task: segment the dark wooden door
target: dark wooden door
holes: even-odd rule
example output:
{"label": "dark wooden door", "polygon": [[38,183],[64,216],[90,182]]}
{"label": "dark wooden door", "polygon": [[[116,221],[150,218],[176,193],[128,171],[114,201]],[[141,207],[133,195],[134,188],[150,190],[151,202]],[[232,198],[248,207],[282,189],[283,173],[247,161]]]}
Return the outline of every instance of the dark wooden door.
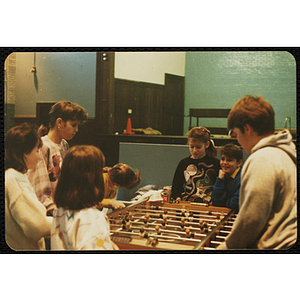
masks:
{"label": "dark wooden door", "polygon": [[184,77],[170,74],[165,74],[165,84],[164,103],[163,110],[164,114],[163,118],[164,122],[164,135],[183,135],[184,110]]}
{"label": "dark wooden door", "polygon": [[100,133],[106,133],[113,134],[114,120],[114,52],[98,52],[96,62],[96,100],[95,115],[97,130]]}

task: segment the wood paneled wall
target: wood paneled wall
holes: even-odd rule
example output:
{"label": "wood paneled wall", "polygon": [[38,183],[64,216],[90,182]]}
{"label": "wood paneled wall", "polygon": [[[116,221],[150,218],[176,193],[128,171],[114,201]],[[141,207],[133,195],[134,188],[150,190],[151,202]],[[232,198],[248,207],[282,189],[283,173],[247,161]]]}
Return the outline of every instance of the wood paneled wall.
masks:
{"label": "wood paneled wall", "polygon": [[150,127],[161,132],[164,135],[183,135],[184,100],[184,77],[169,74],[165,74],[165,85],[132,81],[120,79],[115,79],[115,86],[114,131],[117,132],[122,133],[126,127],[128,116],[128,109],[132,109],[132,113],[130,116],[133,129],[134,128],[145,128]]}
{"label": "wood paneled wall", "polygon": [[130,116],[133,128],[142,128],[151,127],[160,131],[163,129],[163,112],[164,90],[164,86],[162,85],[146,83],[119,79],[115,79],[115,123],[114,127],[115,131],[122,132],[126,127],[128,116],[128,109],[132,109],[132,113]]}

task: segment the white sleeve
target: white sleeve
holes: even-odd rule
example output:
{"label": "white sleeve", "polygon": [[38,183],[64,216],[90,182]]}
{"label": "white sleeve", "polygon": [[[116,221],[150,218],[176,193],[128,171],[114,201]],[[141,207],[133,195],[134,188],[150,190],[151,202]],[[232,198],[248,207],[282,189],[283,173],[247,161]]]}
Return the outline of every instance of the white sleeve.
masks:
{"label": "white sleeve", "polygon": [[51,228],[52,218],[46,217],[46,210],[44,206],[40,203],[36,196],[28,191],[23,191],[14,202],[10,204],[10,210],[12,215],[14,219],[19,225],[22,229],[24,233],[27,237],[31,238],[37,241],[46,236],[50,236]]}
{"label": "white sleeve", "polygon": [[96,209],[90,209],[87,214],[81,215],[77,235],[77,250],[113,250],[112,245],[110,238],[110,228],[108,219],[106,215]]}

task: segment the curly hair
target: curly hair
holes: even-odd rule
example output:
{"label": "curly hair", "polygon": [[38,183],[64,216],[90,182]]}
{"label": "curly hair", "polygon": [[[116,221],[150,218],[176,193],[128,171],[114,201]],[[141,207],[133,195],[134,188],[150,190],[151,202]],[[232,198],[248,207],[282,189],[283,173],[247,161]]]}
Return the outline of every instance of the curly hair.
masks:
{"label": "curly hair", "polygon": [[188,144],[190,140],[199,141],[203,143],[205,143],[209,142],[209,146],[206,150],[206,154],[210,157],[216,157],[217,155],[217,149],[214,145],[213,141],[211,139],[211,134],[209,130],[207,128],[203,127],[193,127],[186,135],[188,139]]}
{"label": "curly hair", "polygon": [[140,183],[141,179],[139,170],[134,171],[131,167],[125,164],[119,163],[112,167],[109,172],[110,178],[113,182],[117,184],[122,188],[127,189],[131,189],[135,187]]}

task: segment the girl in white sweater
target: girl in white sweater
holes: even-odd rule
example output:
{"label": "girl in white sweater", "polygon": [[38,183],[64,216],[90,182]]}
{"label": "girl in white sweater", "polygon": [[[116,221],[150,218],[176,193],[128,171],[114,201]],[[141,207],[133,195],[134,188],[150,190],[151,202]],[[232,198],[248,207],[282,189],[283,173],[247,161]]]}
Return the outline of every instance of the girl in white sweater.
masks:
{"label": "girl in white sweater", "polygon": [[27,170],[34,168],[39,158],[39,152],[42,145],[42,141],[38,135],[36,128],[25,123],[9,130],[5,136],[5,228],[5,235],[6,241],[9,247],[15,250],[45,250],[45,244],[44,237],[50,236],[51,229],[52,217],[46,217],[46,208],[41,204],[36,195],[32,186],[27,177]]}

